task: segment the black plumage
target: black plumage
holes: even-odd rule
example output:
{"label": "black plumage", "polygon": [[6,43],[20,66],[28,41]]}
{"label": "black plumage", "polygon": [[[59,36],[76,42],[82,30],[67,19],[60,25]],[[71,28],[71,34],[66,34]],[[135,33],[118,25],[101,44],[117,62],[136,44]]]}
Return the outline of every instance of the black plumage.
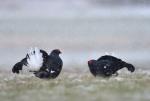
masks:
{"label": "black plumage", "polygon": [[135,71],[135,67],[131,64],[130,63],[126,63],[126,62],[121,60],[121,59],[116,58],[116,57],[108,55],[104,55],[106,56],[103,56],[96,60],[92,60],[88,61],[88,65],[91,73],[95,76],[99,76],[108,77],[113,75],[114,74],[118,74],[117,71],[125,67],[131,72],[134,72]]}
{"label": "black plumage", "polygon": [[47,58],[46,62],[44,63],[43,70],[41,71],[36,72],[35,75],[40,78],[56,78],[60,73],[62,69],[63,63],[60,57],[59,58],[59,54],[62,53],[58,50],[53,50],[49,56]]}
{"label": "black plumage", "polygon": [[[40,52],[42,55],[42,64],[38,70],[34,71],[29,71],[32,72],[34,73],[36,77],[43,78],[53,78],[53,79],[57,77],[60,73],[62,69],[63,63],[60,57],[59,58],[59,54],[62,52],[58,49],[54,49],[56,50],[53,50],[50,54],[49,56],[46,51],[42,50],[40,50]],[[15,73],[19,74],[19,71],[23,69],[23,66],[30,66],[30,62],[29,64],[28,59],[30,59],[30,55],[28,54],[27,53],[26,57],[19,62],[14,65],[12,69],[12,72]],[[34,49],[31,55],[33,54],[37,54],[34,52],[36,52]]]}

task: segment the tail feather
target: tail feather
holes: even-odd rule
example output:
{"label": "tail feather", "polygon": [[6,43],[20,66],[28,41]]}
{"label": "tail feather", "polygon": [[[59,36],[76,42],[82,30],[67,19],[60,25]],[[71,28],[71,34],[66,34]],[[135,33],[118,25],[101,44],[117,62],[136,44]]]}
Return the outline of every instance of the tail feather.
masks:
{"label": "tail feather", "polygon": [[31,48],[28,53],[27,62],[28,62],[28,66],[30,71],[35,71],[39,70],[43,63],[43,59],[42,54],[40,51],[40,49],[36,48],[32,49],[34,48]]}
{"label": "tail feather", "polygon": [[131,64],[127,63],[126,62],[124,66],[131,72],[134,72],[135,71],[135,67]]}
{"label": "tail feather", "polygon": [[15,64],[12,69],[12,72],[15,73],[19,74],[20,70],[22,70],[23,64],[20,62],[19,62]]}

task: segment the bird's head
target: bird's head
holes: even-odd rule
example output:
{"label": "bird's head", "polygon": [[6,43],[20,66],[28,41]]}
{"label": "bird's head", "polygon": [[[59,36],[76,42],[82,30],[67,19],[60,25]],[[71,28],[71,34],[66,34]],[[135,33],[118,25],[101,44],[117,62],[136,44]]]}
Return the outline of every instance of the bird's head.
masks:
{"label": "bird's head", "polygon": [[88,61],[88,66],[94,66],[95,65],[97,61],[93,59]]}
{"label": "bird's head", "polygon": [[55,49],[53,50],[52,50],[51,54],[57,54],[58,55],[62,53],[59,49]]}

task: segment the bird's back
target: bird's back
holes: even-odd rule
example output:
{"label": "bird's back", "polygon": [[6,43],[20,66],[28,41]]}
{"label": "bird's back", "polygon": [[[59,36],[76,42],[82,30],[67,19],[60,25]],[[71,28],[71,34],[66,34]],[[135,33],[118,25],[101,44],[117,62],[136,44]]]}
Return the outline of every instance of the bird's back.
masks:
{"label": "bird's back", "polygon": [[118,70],[124,67],[124,64],[127,62],[125,62],[120,59],[113,56],[107,55],[101,57],[96,61],[104,61],[104,60],[108,61],[112,63],[113,68],[117,70],[118,68]]}
{"label": "bird's back", "polygon": [[106,56],[101,56],[101,57],[97,59],[97,61],[106,60],[112,61],[115,62],[122,62],[122,60],[110,55],[104,55]]}

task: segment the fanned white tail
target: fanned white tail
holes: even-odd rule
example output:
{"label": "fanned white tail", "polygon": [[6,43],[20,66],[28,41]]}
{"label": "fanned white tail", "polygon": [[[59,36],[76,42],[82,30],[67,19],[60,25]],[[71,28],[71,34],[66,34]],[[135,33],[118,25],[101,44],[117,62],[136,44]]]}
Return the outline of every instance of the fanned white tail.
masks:
{"label": "fanned white tail", "polygon": [[31,48],[28,53],[27,59],[29,70],[30,71],[38,71],[42,65],[43,64],[43,60],[42,53],[41,54],[40,49],[36,48],[32,49],[34,48]]}

